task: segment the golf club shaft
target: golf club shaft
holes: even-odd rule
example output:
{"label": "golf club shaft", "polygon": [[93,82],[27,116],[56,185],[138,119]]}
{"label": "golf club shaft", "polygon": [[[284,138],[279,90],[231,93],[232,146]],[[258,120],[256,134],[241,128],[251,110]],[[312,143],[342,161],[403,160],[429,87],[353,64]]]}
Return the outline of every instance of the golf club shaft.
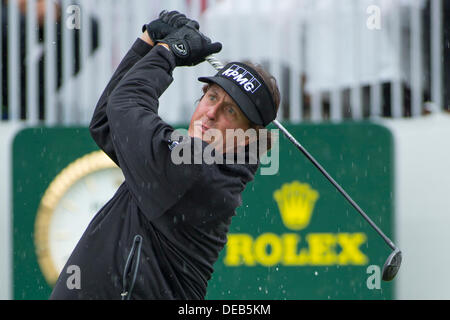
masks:
{"label": "golf club shaft", "polygon": [[[315,159],[289,132],[289,131],[276,120],[273,120],[273,124],[280,129],[283,133],[314,165],[333,185],[362,216],[393,250],[397,248],[395,245],[357,204],[347,193],[328,173]],[[223,68],[223,64],[216,58],[211,55],[205,58],[217,71]]]}

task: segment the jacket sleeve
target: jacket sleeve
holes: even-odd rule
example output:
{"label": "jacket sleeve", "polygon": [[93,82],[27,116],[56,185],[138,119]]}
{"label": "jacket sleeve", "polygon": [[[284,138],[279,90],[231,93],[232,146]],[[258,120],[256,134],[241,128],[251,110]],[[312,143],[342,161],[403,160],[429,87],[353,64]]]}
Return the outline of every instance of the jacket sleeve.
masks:
{"label": "jacket sleeve", "polygon": [[143,58],[136,63],[122,79],[111,94],[106,111],[110,126],[112,142],[119,163],[130,191],[142,212],[151,220],[159,217],[177,202],[191,187],[200,175],[200,165],[188,164],[175,164],[172,160],[168,142],[174,129],[160,118],[157,113],[159,98],[173,80],[172,73],[175,63],[174,55],[162,46],[156,46]]}
{"label": "jacket sleeve", "polygon": [[113,145],[111,141],[110,128],[106,111],[108,100],[110,95],[119,82],[130,68],[143,57],[152,49],[152,46],[148,44],[144,41],[138,38],[122,60],[103,92],[95,108],[89,128],[92,137],[98,146],[118,165],[119,165]]}

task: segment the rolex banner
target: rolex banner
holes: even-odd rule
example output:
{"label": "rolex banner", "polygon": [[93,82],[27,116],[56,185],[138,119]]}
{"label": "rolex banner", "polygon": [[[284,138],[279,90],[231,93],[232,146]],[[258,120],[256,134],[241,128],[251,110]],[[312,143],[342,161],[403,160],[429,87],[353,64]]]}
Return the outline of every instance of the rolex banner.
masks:
{"label": "rolex banner", "polygon": [[[227,243],[220,255],[208,287],[207,299],[393,299],[394,284],[381,281],[381,271],[385,260],[391,250],[371,227],[319,171],[280,133],[272,151],[264,158],[254,181],[248,185],[242,196],[243,202],[232,221]],[[14,299],[47,299],[57,275],[88,222],[97,211],[112,195],[123,179],[120,170],[97,149],[86,128],[32,128],[21,131],[15,139],[13,153]],[[286,127],[387,235],[394,240],[393,147],[391,134],[386,128],[369,123],[349,123],[336,125],[287,125]],[[83,276],[83,270],[74,270],[74,274]],[[73,290],[77,290],[76,281]]]}

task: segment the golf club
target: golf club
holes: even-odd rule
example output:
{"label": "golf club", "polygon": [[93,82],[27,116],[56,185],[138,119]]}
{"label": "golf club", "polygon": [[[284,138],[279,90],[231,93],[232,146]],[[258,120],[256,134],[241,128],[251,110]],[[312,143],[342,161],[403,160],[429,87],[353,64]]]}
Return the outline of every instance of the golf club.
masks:
{"label": "golf club", "polygon": [[[394,279],[400,267],[402,259],[402,254],[400,250],[382,231],[357,204],[346,192],[328,173],[315,159],[289,132],[284,126],[275,119],[273,123],[277,128],[281,130],[286,137],[307,157],[313,164],[333,185],[347,200],[385,241],[393,251],[388,257],[383,267],[382,274],[382,279],[385,281],[390,281]],[[223,64],[216,58],[212,54],[205,59],[218,71],[223,68]]]}

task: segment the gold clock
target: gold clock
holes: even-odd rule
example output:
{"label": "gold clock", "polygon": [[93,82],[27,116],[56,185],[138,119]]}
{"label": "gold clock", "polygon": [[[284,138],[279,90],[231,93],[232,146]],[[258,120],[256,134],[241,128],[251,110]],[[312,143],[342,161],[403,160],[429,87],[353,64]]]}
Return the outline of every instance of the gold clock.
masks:
{"label": "gold clock", "polygon": [[61,171],[50,184],[41,200],[35,222],[35,228],[34,239],[39,265],[48,283],[53,286],[61,271],[89,223],[98,211],[113,195],[124,179],[122,172],[110,158],[102,151],[94,151],[74,161]]}

